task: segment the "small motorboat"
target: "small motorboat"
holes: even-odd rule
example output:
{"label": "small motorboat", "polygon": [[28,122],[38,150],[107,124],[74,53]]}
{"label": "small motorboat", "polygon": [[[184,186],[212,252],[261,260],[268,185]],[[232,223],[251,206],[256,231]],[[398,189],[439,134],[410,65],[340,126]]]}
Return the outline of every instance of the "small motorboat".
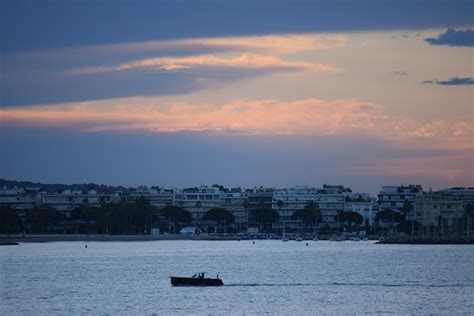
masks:
{"label": "small motorboat", "polygon": [[220,286],[224,285],[222,280],[218,276],[215,278],[205,278],[205,274],[206,273],[202,272],[201,273],[197,273],[195,274],[191,277],[171,277],[171,285],[176,286]]}

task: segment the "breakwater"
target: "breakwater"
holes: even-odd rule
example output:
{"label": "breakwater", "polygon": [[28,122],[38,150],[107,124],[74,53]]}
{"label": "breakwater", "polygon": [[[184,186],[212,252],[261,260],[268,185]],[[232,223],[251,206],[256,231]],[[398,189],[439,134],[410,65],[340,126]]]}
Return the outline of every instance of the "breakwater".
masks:
{"label": "breakwater", "polygon": [[388,238],[381,240],[376,243],[381,244],[415,244],[420,245],[424,244],[428,245],[441,244],[474,244],[474,237],[448,237],[444,238],[428,237],[416,237],[412,239],[410,238]]}

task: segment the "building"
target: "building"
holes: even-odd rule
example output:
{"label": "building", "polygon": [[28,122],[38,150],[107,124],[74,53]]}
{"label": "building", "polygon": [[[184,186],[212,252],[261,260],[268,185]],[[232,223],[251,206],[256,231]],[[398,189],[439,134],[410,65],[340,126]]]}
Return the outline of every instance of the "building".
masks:
{"label": "building", "polygon": [[466,229],[471,236],[474,229],[474,212],[468,213],[467,211],[467,207],[470,203],[470,205],[474,206],[474,187],[453,187],[455,188],[443,189],[433,193],[447,194],[451,196],[455,200],[461,202],[463,209],[463,215],[466,219]]}
{"label": "building", "polygon": [[142,197],[159,210],[166,206],[173,205],[174,199],[174,190],[170,189],[164,189],[157,187],[153,187],[149,188],[145,186],[140,186],[136,188],[130,188],[127,190],[118,191],[117,193],[120,198],[128,203],[134,203],[138,199]]}
{"label": "building", "polygon": [[380,211],[387,210],[392,210],[401,213],[403,212],[403,208],[405,201],[410,202],[413,207],[411,212],[407,214],[407,218],[412,218],[415,216],[416,206],[416,197],[423,195],[423,191],[421,185],[408,185],[406,186],[402,185],[400,186],[383,186],[381,190],[378,195],[378,202],[380,207]]}
{"label": "building", "polygon": [[256,226],[256,222],[252,220],[252,212],[263,209],[276,211],[280,217],[279,222],[273,224],[274,229],[282,232],[283,226],[294,229],[301,227],[301,221],[292,219],[294,212],[307,206],[309,202],[314,202],[321,212],[323,223],[327,229],[333,230],[338,224],[337,215],[341,212],[355,212],[363,217],[366,225],[373,226],[377,212],[390,209],[402,213],[404,204],[408,201],[414,208],[407,216],[408,220],[415,219],[423,225],[424,229],[440,225],[440,217],[448,230],[472,230],[472,219],[469,221],[465,212],[466,206],[470,203],[474,204],[474,188],[459,187],[424,193],[420,185],[383,186],[378,195],[378,204],[368,193],[353,193],[351,189],[340,185],[331,185],[325,184],[321,189],[304,186],[277,189],[260,187],[244,190],[240,188],[227,189],[220,186],[205,186],[180,189],[167,189],[142,186],[126,189],[110,194],[99,193],[93,190],[87,192],[66,190],[52,193],[43,192],[38,188],[0,188],[0,205],[15,208],[20,216],[24,219],[27,211],[37,206],[44,205],[50,206],[70,217],[73,209],[85,203],[97,208],[106,203],[116,203],[121,201],[132,203],[142,197],[157,209],[155,223],[161,219],[159,210],[170,205],[182,207],[192,214],[194,225],[198,225],[207,211],[213,208],[224,208],[235,216],[235,226],[240,232],[249,226]]}
{"label": "building", "polygon": [[185,209],[190,212],[194,220],[197,221],[202,220],[204,214],[209,210],[213,208],[217,208],[221,206],[221,193],[218,187],[214,187],[202,186],[200,187],[188,188],[177,190],[175,192],[174,201],[174,205],[178,206]]}
{"label": "building", "polygon": [[260,187],[258,188],[256,187],[252,189],[248,189],[244,192],[247,194],[248,200],[247,208],[249,211],[249,223],[257,224],[252,220],[252,213],[260,209],[272,210],[273,196],[274,188],[266,188]]}
{"label": "building", "polygon": [[424,234],[432,235],[436,232],[439,234],[444,234],[458,232],[462,232],[466,230],[465,223],[463,220],[463,210],[462,201],[458,200],[452,195],[440,192],[435,192],[433,193],[426,193],[416,197],[417,215],[417,219],[422,225]]}
{"label": "building", "polygon": [[467,204],[473,204],[474,206],[474,187],[467,187],[469,188],[461,187],[453,187],[455,188],[444,189],[436,191],[434,192],[437,193],[441,193],[450,195],[456,200],[461,201],[461,202],[464,208]]}
{"label": "building", "polygon": [[310,188],[306,186],[298,186],[291,188],[277,189],[273,191],[272,204],[272,209],[278,212],[280,217],[279,219],[279,223],[274,226],[276,228],[282,229],[284,224],[288,228],[298,228],[301,224],[299,220],[294,220],[291,218],[294,212],[300,209],[304,209],[307,204],[312,201],[317,205],[319,198],[318,194],[319,190],[314,188]]}
{"label": "building", "polygon": [[342,185],[329,185],[325,184],[322,189],[320,189],[318,194],[319,200],[319,208],[322,214],[323,222],[327,223],[330,227],[334,227],[338,225],[337,217],[338,213],[343,212],[345,208],[345,197],[347,194],[352,192],[350,188],[346,188]]}
{"label": "building", "polygon": [[99,207],[103,204],[107,203],[118,202],[119,198],[117,194],[105,194],[99,193],[94,190],[91,190],[87,192],[65,190],[61,192],[51,193],[46,193],[44,192],[40,194],[40,200],[41,205],[49,206],[54,208],[58,211],[64,212],[66,216],[70,217],[72,210],[85,203],[93,207]]}
{"label": "building", "polygon": [[242,192],[242,188],[233,188],[224,192],[220,191],[220,207],[230,212],[234,215],[235,219],[234,223],[237,227],[238,231],[242,231],[243,227],[247,225],[249,218],[249,212],[246,208],[248,201],[248,197],[246,193]]}
{"label": "building", "polygon": [[24,219],[26,215],[26,212],[36,206],[41,204],[41,197],[40,188],[16,188],[8,189],[5,187],[2,189],[0,189],[0,205],[10,207],[15,209],[20,217]]}
{"label": "building", "polygon": [[363,218],[365,225],[372,226],[375,221],[376,210],[375,205],[375,199],[366,193],[346,193],[344,199],[344,212],[354,212],[360,214]]}

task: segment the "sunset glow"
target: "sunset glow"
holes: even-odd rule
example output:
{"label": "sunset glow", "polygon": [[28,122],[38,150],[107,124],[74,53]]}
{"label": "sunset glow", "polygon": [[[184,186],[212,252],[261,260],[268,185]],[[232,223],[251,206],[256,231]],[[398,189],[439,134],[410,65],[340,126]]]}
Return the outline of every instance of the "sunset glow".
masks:
{"label": "sunset glow", "polygon": [[[431,3],[424,3],[427,9],[415,17],[407,12],[419,12],[408,3],[392,4],[396,9],[388,10],[382,5],[365,2],[358,7],[345,3],[342,7],[329,5],[322,9],[316,4],[264,5],[265,9],[249,4],[234,9],[248,17],[245,24],[234,20],[235,13],[223,7],[214,11],[198,6],[163,14],[174,5],[153,5],[157,18],[143,19],[150,14],[138,6],[132,8],[134,25],[113,17],[120,15],[115,7],[106,5],[96,14],[110,17],[106,28],[99,19],[79,24],[86,16],[63,4],[54,7],[72,19],[61,24],[64,33],[58,32],[57,20],[35,24],[36,14],[21,22],[31,27],[19,28],[15,36],[3,33],[0,115],[1,145],[9,150],[0,159],[6,177],[73,182],[94,180],[100,182],[129,181],[149,184],[162,181],[164,185],[190,185],[197,181],[238,185],[254,185],[253,181],[273,186],[293,185],[302,182],[314,185],[333,180],[356,185],[362,190],[374,192],[383,184],[413,182],[435,187],[473,184],[474,130],[474,81],[472,14],[453,3],[451,12]],[[13,29],[25,12],[13,4],[7,6],[2,29]],[[223,159],[238,172],[228,176],[215,173],[211,164],[201,167],[208,157]],[[35,163],[24,144],[34,140],[37,151],[50,171],[23,167]],[[79,167],[66,176],[54,172],[53,153]],[[117,143],[135,151],[120,154],[120,163],[131,167],[120,176],[114,173]],[[93,175],[81,172],[79,152],[91,152],[90,163],[98,167]],[[188,163],[193,172],[190,179],[176,162],[176,156],[190,157]],[[29,3],[39,16],[48,10],[48,5]],[[273,160],[284,171],[281,175],[263,166],[271,165]],[[98,147],[94,142],[100,143],[101,156],[93,154]],[[156,170],[156,179],[147,171]],[[106,156],[111,164],[102,164]]]}

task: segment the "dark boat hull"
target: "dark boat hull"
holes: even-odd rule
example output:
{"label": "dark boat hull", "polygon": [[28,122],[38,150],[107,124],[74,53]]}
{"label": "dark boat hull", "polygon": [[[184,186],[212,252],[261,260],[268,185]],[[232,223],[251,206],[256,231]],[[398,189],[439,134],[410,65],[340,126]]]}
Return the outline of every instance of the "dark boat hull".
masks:
{"label": "dark boat hull", "polygon": [[221,279],[199,278],[174,277],[171,277],[171,284],[174,286],[220,286],[224,285]]}

